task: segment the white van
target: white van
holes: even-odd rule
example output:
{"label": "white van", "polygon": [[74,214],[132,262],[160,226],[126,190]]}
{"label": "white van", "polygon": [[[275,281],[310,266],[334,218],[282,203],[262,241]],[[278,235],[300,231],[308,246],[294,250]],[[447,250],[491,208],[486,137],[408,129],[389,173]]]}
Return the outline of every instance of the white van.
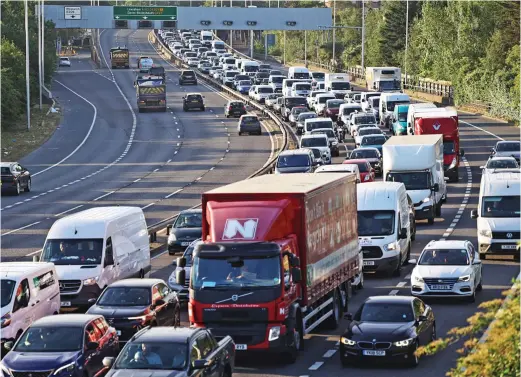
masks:
{"label": "white van", "polygon": [[320,117],[318,118],[313,118],[305,119],[304,128],[304,134],[307,135],[311,135],[313,130],[320,129],[330,129],[334,130],[334,127],[333,122],[331,118],[325,117]]}
{"label": "white van", "polygon": [[478,210],[471,210],[471,217],[477,219],[477,230],[479,254],[481,259],[486,259],[486,255],[509,255],[513,257],[519,256],[520,250],[520,233],[521,229],[520,224],[520,206],[521,174],[517,168],[510,171],[503,170],[482,175],[479,195]]}
{"label": "white van", "polygon": [[433,103],[415,103],[410,105],[408,109],[407,120],[407,134],[409,135],[413,135],[414,133],[414,119],[415,113],[419,112],[420,110],[437,108],[437,106]]}
{"label": "white van", "polygon": [[371,107],[371,103],[368,100],[373,97],[380,97],[382,93],[378,92],[362,92],[360,98],[360,105],[362,106],[362,110],[364,111],[368,111]]}
{"label": "white van", "polygon": [[316,113],[320,116],[320,115],[324,115],[327,100],[333,99],[337,99],[336,98],[334,94],[329,92],[324,92],[326,93],[317,94],[315,98],[314,105],[314,109]]}
{"label": "white van", "polygon": [[283,82],[286,78],[285,76],[281,75],[270,75],[268,81],[268,85],[272,86],[274,92],[278,93],[282,92]]}
{"label": "white van", "polygon": [[309,70],[305,67],[290,67],[288,73],[288,78],[291,79],[311,79],[311,76]]}
{"label": "white van", "polygon": [[226,52],[225,46],[224,42],[216,40],[213,40],[211,45],[212,51],[218,53],[222,53]]}
{"label": "white van", "polygon": [[395,182],[371,182],[357,185],[358,236],[364,257],[364,272],[386,272],[391,275],[400,275],[402,265],[406,264],[410,258],[411,242],[409,209],[406,189],[403,183]]}
{"label": "white van", "polygon": [[36,320],[49,315],[58,314],[60,309],[60,291],[55,266],[51,263],[29,262],[1,262],[0,267],[0,273],[2,297],[1,308],[1,344],[3,350],[5,342],[14,341]]}
{"label": "white van", "polygon": [[389,128],[390,126],[390,118],[394,111],[394,106],[401,104],[410,104],[411,101],[409,95],[397,92],[385,92],[380,95],[379,111],[380,117],[380,124]]}
{"label": "white van", "polygon": [[259,70],[260,65],[258,62],[254,61],[243,60],[241,67],[241,74],[245,74],[251,76],[255,76],[255,75]]}
{"label": "white van", "polygon": [[297,96],[307,97],[308,95],[311,91],[311,83],[305,82],[297,82],[293,84],[292,89],[292,93],[291,95],[296,97]]}
{"label": "white van", "polygon": [[213,33],[210,31],[201,31],[200,35],[200,39],[202,43],[206,42],[210,42],[211,43],[213,39]]}
{"label": "white van", "polygon": [[149,277],[151,269],[149,238],[144,213],[139,207],[122,207],[101,207],[93,208],[64,217],[56,221],[49,231],[40,257],[42,261],[54,263],[59,279],[61,298],[61,307],[85,307],[94,303],[104,288],[117,280],[134,277]]}
{"label": "white van", "polygon": [[356,179],[356,183],[360,183],[361,181],[359,169],[358,165],[354,164],[331,164],[333,165],[322,166],[318,167],[315,173],[348,173],[355,174],[357,178]]}
{"label": "white van", "polygon": [[292,87],[295,82],[299,82],[301,80],[288,79],[284,79],[282,83],[282,92],[283,96],[288,97],[290,97],[292,92]]}

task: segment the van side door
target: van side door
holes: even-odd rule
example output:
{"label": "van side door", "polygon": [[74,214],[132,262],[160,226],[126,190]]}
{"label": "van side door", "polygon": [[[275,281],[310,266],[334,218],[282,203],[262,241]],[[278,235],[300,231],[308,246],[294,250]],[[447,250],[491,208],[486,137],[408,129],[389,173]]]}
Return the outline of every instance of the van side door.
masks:
{"label": "van side door", "polygon": [[29,284],[28,279],[23,279],[19,284],[15,292],[16,292],[11,315],[11,319],[16,318],[13,322],[12,326],[17,326],[19,330],[24,330],[31,325],[32,322],[36,319],[35,312],[32,308],[36,302],[31,301],[31,290]]}
{"label": "van side door", "polygon": [[110,284],[115,281],[117,276],[119,276],[120,272],[120,260],[119,256],[115,255],[113,246],[112,237],[108,237],[106,241],[105,252],[104,254],[102,275],[100,278],[100,286],[102,287]]}

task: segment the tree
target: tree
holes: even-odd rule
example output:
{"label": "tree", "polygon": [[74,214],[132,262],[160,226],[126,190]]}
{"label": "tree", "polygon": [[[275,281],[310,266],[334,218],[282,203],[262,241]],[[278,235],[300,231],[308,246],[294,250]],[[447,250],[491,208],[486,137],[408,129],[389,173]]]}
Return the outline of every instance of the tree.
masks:
{"label": "tree", "polygon": [[[509,296],[504,302],[500,299],[484,302],[478,307],[485,310],[478,312],[467,320],[467,326],[450,330],[447,338],[440,338],[426,346],[418,348],[417,352],[418,356],[432,355],[442,350],[466,337],[470,337],[458,351],[462,356],[458,359],[456,367],[447,372],[448,377],[516,377],[520,375],[520,357],[519,353],[520,345],[520,283],[518,279],[511,290],[502,293]],[[477,338],[490,324],[489,331],[485,342],[480,343]]]}
{"label": "tree", "polygon": [[1,115],[2,125],[9,127],[9,122],[17,117],[24,111],[25,97],[25,58],[19,49],[17,49],[13,42],[2,38],[0,47],[1,63],[2,68],[1,71],[2,83],[1,87],[2,107]]}

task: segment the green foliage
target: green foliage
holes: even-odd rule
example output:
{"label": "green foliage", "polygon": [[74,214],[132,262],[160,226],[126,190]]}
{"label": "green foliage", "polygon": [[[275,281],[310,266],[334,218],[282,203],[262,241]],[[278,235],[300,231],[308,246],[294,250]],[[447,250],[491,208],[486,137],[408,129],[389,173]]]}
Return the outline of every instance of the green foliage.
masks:
{"label": "green foliage", "polygon": [[[462,356],[458,359],[457,366],[448,372],[447,377],[512,377],[519,376],[521,372],[520,367],[520,285],[518,280],[512,289],[503,294],[509,296],[500,310],[502,300],[498,299],[482,303],[479,308],[484,309],[469,318],[467,326],[450,330],[447,338],[438,339],[426,346],[419,348],[417,352],[419,356],[432,355],[442,350],[468,336],[468,338],[457,352]],[[483,332],[490,324],[489,332],[485,342],[479,343],[477,336]]]}
{"label": "green foliage", "polygon": [[[0,25],[2,33],[1,37],[2,69],[2,111],[1,115],[2,127],[6,127],[23,113],[26,101],[25,90],[25,37],[24,2],[16,1],[3,1],[1,7],[2,20]],[[29,37],[29,65],[31,97],[34,102],[37,98],[39,66],[38,61],[38,35],[37,20],[34,13],[37,2],[28,2]],[[55,36],[54,23],[47,21],[45,27],[45,34],[44,63],[45,68],[44,77],[48,83],[56,67],[56,52],[54,44]]]}

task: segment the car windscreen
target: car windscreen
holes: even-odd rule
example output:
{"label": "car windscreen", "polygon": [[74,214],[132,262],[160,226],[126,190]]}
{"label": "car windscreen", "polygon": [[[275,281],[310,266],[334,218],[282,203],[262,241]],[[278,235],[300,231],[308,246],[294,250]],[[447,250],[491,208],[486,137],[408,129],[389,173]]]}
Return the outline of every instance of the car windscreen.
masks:
{"label": "car windscreen", "polygon": [[492,159],[490,160],[489,160],[486,166],[487,169],[507,169],[512,168],[514,169],[520,167],[514,159],[508,159],[510,160],[504,159]]}
{"label": "car windscreen", "polygon": [[327,138],[323,137],[315,137],[313,138],[305,138],[301,139],[301,146],[302,148],[311,147],[326,147],[328,146],[328,142]]}
{"label": "car windscreen", "polygon": [[273,93],[273,88],[269,87],[260,87],[257,89],[259,93]]}
{"label": "car windscreen", "polygon": [[415,317],[410,303],[372,303],[369,301],[364,304],[359,310],[354,317],[354,320],[364,322],[391,323],[402,323],[414,321]]}
{"label": "car windscreen", "polygon": [[357,106],[358,107],[345,107],[342,114],[346,116],[352,114],[350,113],[354,113],[356,111],[361,111],[361,107]]}
{"label": "car windscreen", "polygon": [[[364,162],[353,162],[352,164],[356,164],[360,173],[364,173],[369,172],[369,168],[367,164]],[[349,164],[351,164],[352,163],[350,161]]]}
{"label": "car windscreen", "polygon": [[199,95],[189,95],[186,97],[187,101],[201,101],[202,99],[203,98]]}
{"label": "car windscreen", "polygon": [[340,105],[344,103],[344,101],[330,100],[326,102],[326,107],[329,109],[337,109],[341,106]]}
{"label": "car windscreen", "polygon": [[306,125],[306,129],[307,131],[311,131],[315,129],[325,128],[329,128],[333,129],[333,125],[332,121],[308,121]]}
{"label": "car windscreen", "polygon": [[379,158],[379,154],[376,150],[368,149],[362,149],[360,150],[356,150],[351,153],[350,158],[351,159],[360,159],[375,158]]}
{"label": "car windscreen", "polygon": [[394,234],[395,222],[395,211],[362,211],[358,210],[358,236],[388,236]]}
{"label": "car windscreen", "polygon": [[274,76],[276,77],[272,77],[271,80],[274,83],[282,83],[284,79],[284,77],[280,77]]}
{"label": "car windscreen", "polygon": [[233,58],[228,58],[226,59],[225,59],[224,63],[225,61],[225,65],[226,64],[234,65],[236,60]]}
{"label": "car windscreen", "polygon": [[246,72],[258,72],[259,68],[259,66],[257,65],[248,65],[244,66],[243,64],[243,70]]}
{"label": "car windscreen", "polygon": [[236,76],[237,74],[237,72],[232,71],[228,71],[226,72],[225,73],[225,77],[230,78],[232,78]]}
{"label": "car windscreen", "polygon": [[14,291],[16,285],[16,281],[8,279],[2,279],[0,284],[1,286],[1,294],[0,301],[1,307],[4,307],[10,304]]}
{"label": "car windscreen", "polygon": [[297,154],[295,155],[280,156],[277,161],[277,167],[281,168],[296,167],[306,167],[310,166],[309,156],[303,154],[301,155]]}
{"label": "car windscreen", "polygon": [[182,342],[161,342],[157,341],[142,343],[138,341],[130,341],[125,346],[118,356],[113,369],[142,370],[184,370],[187,366],[187,362],[188,358],[187,353],[188,347],[186,343]]}
{"label": "car windscreen", "polygon": [[235,78],[234,76],[234,81],[245,81],[243,80],[251,81],[249,76],[248,75],[244,75],[236,74]]}
{"label": "car windscreen", "polygon": [[307,113],[305,114],[299,114],[298,118],[298,122],[303,122],[307,119],[317,118],[317,114],[315,113]]}
{"label": "car windscreen", "polygon": [[173,228],[198,228],[202,227],[202,213],[199,213],[195,212],[193,213],[181,213],[178,217],[173,226]]}
{"label": "car windscreen", "polygon": [[47,239],[44,246],[41,259],[45,262],[51,262],[57,265],[97,265],[101,264],[102,258],[103,239]]}
{"label": "car windscreen", "polygon": [[97,303],[100,306],[148,306],[151,302],[151,289],[144,287],[108,287],[102,294]]}
{"label": "car windscreen", "polygon": [[269,77],[269,73],[267,72],[258,72],[256,75],[257,78],[267,78]]}
{"label": "car windscreen", "polygon": [[366,136],[362,138],[361,145],[382,145],[386,142],[386,138],[383,136]]}
{"label": "car windscreen", "polygon": [[498,143],[496,149],[499,152],[520,152],[520,143],[518,142],[504,142],[502,143]]}
{"label": "car windscreen", "polygon": [[443,141],[443,154],[446,155],[451,155],[455,153],[455,143],[452,141]]}
{"label": "car windscreen", "polygon": [[321,153],[320,149],[316,148],[309,148],[313,153],[315,159],[318,159],[322,157],[322,153]]}
{"label": "car windscreen", "polygon": [[351,88],[350,83],[348,82],[332,82],[331,85],[331,89],[334,90],[350,90]]}
{"label": "car windscreen", "polygon": [[311,90],[311,85],[306,83],[307,84],[295,84],[294,86],[295,90]]}
{"label": "car windscreen", "polygon": [[83,346],[84,331],[83,327],[77,326],[66,326],[57,323],[56,326],[31,327],[24,333],[16,344],[14,351],[27,353],[36,352],[71,352],[81,350]]}
{"label": "car windscreen", "polygon": [[446,266],[464,266],[470,264],[469,256],[467,250],[463,249],[426,249],[422,254],[418,264],[421,265]]}
{"label": "car windscreen", "polygon": [[186,54],[185,52],[185,57],[189,58],[192,57],[197,57],[197,53],[193,52],[187,52]]}
{"label": "car windscreen", "polygon": [[241,120],[242,123],[258,123],[259,121],[257,117],[253,116],[243,116]]}
{"label": "car windscreen", "polygon": [[[391,172],[387,174],[386,181],[396,182],[400,182],[404,183],[406,190],[427,190],[432,187],[430,173],[425,171],[421,171],[417,172]],[[518,198],[518,205],[519,203],[519,196]]]}
{"label": "car windscreen", "polygon": [[315,130],[310,133],[313,134],[323,134],[327,136],[329,138],[335,138],[335,134],[333,130],[331,129],[326,129],[324,130]]}
{"label": "car windscreen", "polygon": [[241,80],[243,81],[239,81],[238,86],[251,86],[251,81],[249,80]]}
{"label": "car windscreen", "polygon": [[1,170],[1,175],[11,175],[11,171],[9,167],[2,167]]}
{"label": "car windscreen", "polygon": [[376,120],[374,116],[355,116],[354,119],[354,124],[375,124],[376,122]]}
{"label": "car windscreen", "polygon": [[359,136],[371,135],[374,134],[380,134],[382,133],[380,129],[372,128],[373,127],[368,127],[366,128],[362,128],[357,131]]}
{"label": "car windscreen", "polygon": [[317,102],[320,104],[325,104],[328,100],[335,99],[335,97],[333,96],[322,96],[320,97],[321,96],[317,97]]}
{"label": "car windscreen", "polygon": [[325,79],[325,73],[321,72],[313,72],[312,75],[313,78],[316,79]]}
{"label": "car windscreen", "polygon": [[309,75],[310,76],[308,72],[295,72],[293,75],[294,78],[299,79],[309,79]]}
{"label": "car windscreen", "polygon": [[514,196],[486,196],[482,198],[482,202],[481,206],[482,210],[481,216],[491,218],[519,218],[521,213],[520,208],[520,195]]}

